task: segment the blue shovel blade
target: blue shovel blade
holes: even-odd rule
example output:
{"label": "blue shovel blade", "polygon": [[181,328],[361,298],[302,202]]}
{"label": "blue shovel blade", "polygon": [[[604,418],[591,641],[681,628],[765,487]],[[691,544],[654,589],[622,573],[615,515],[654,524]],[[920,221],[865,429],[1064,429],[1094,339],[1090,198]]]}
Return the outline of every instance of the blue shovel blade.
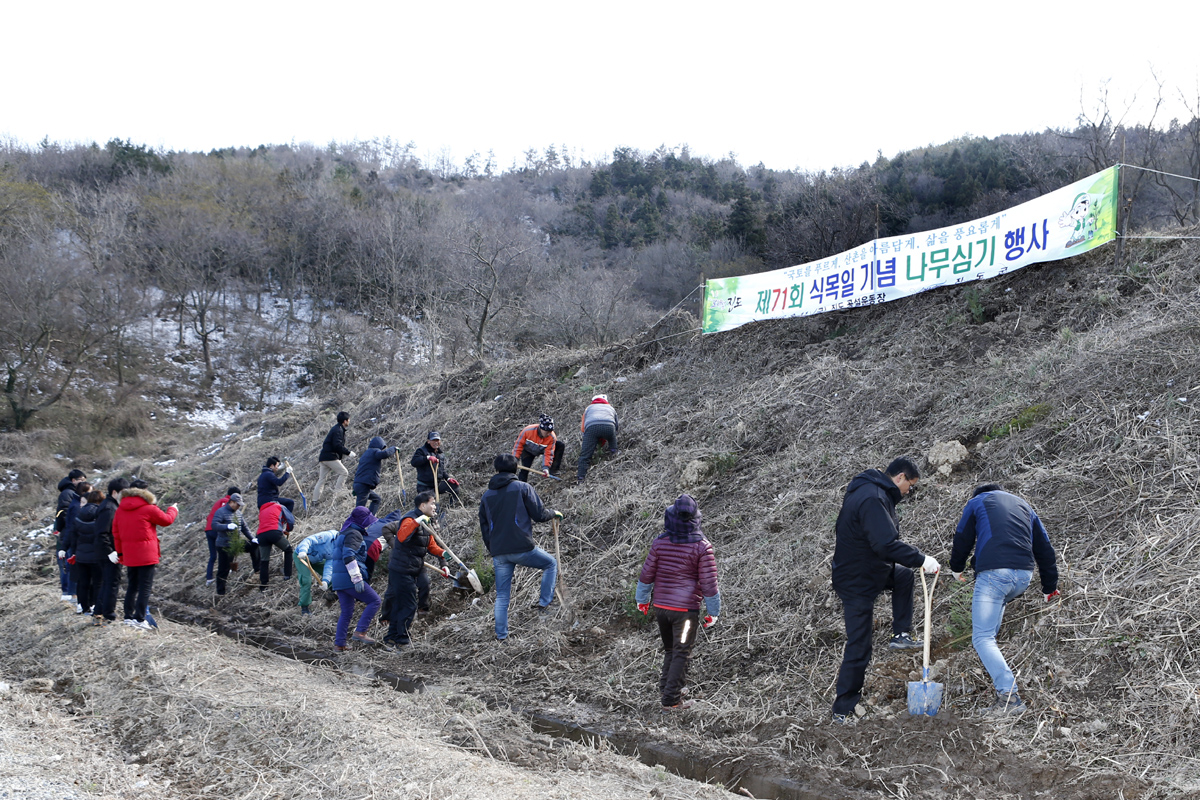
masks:
{"label": "blue shovel blade", "polygon": [[940,683],[925,681],[910,681],[908,685],[908,710],[910,715],[916,715],[935,716],[940,708],[943,699],[944,685]]}

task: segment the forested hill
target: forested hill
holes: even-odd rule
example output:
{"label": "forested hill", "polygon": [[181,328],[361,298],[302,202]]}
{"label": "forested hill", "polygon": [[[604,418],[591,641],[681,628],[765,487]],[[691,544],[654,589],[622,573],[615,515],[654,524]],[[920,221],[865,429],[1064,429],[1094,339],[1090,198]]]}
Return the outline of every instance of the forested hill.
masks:
{"label": "forested hill", "polygon": [[[318,147],[289,145],[218,149],[206,153],[160,152],[126,140],[87,145],[0,145],[0,275],[8,311],[0,330],[6,362],[7,427],[26,428],[64,398],[100,413],[149,396],[168,359],[188,361],[202,399],[216,397],[236,408],[262,407],[283,380],[292,389],[338,387],[387,372],[441,368],[480,357],[502,357],[532,348],[604,345],[639,332],[684,298],[694,311],[699,278],[741,274],[814,260],[882,235],[917,231],[990,214],[1108,166],[1124,151],[1129,162],[1200,178],[1200,119],[1166,129],[1114,127],[1106,112],[1072,130],[955,141],[818,173],[778,170],[694,156],[684,147],[643,152],[617,147],[607,159],[581,160],[567,147],[547,147],[502,170],[491,156],[417,158],[413,146],[384,140]],[[1200,213],[1199,184],[1132,170],[1123,188],[1132,225],[1192,226]],[[276,374],[289,359],[300,366],[286,382]],[[286,303],[286,314],[269,314],[276,298]]]}

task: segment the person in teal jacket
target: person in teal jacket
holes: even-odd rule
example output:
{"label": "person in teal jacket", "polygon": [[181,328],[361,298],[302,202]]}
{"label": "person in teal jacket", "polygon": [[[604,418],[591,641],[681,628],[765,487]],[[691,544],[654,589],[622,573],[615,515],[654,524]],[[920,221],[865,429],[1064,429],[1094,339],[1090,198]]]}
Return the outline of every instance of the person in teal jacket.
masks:
{"label": "person in teal jacket", "polygon": [[302,615],[311,614],[312,590],[314,579],[314,572],[319,571],[320,589],[328,590],[332,578],[334,563],[333,553],[335,541],[339,534],[339,530],[326,530],[311,535],[302,540],[293,551],[293,558],[300,587],[299,600]]}

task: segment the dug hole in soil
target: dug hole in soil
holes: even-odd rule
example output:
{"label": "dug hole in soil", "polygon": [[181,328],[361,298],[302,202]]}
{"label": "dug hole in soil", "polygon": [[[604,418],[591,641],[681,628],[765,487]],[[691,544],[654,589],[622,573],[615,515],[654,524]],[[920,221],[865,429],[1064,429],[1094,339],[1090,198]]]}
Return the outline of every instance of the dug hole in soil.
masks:
{"label": "dug hole in soil", "polygon": [[[537,574],[517,571],[509,645],[492,642],[490,594],[475,605],[435,582],[432,614],[417,625],[414,646],[400,653],[354,650],[336,679],[376,686],[352,671],[384,670],[412,677],[480,709],[476,728],[498,761],[507,730],[527,730],[531,710],[629,740],[658,742],[695,763],[748,765],[745,772],[780,777],[816,797],[1180,797],[1199,790],[1194,744],[1200,701],[1196,641],[1200,612],[1192,596],[1200,525],[1197,354],[1200,350],[1200,274],[1191,242],[1126,247],[1129,268],[1114,266],[1109,251],[1025,270],[970,288],[947,288],[882,306],[757,325],[710,337],[683,335],[696,321],[678,312],[640,339],[597,351],[540,351],[535,358],[470,366],[414,383],[381,379],[368,390],[333,398],[325,409],[301,408],[238,420],[238,433],[162,469],[143,468],[158,493],[181,501],[181,520],[162,532],[163,557],[154,592],[166,613],[236,628],[316,654],[330,650],[335,611],[317,600],[313,617],[299,617],[294,583],[281,583],[277,564],[265,595],[243,574],[218,606],[203,581],[205,513],[230,482],[249,487],[267,455],[289,456],[306,488],[314,480],[317,449],[338,408],[351,411],[350,447],[378,433],[407,456],[437,427],[468,503],[445,514],[444,536],[461,557],[486,572],[474,506],[488,479],[493,454],[507,450],[521,427],[550,412],[568,444],[567,479],[578,454],[577,416],[593,393],[607,392],[621,416],[621,455],[596,461],[583,487],[536,481],[546,504],[563,511],[562,574],[579,619],[573,627],[562,613],[541,621],[529,609]],[[827,719],[844,636],[839,605],[828,584],[834,520],[848,479],[901,453],[918,457],[925,472],[919,491],[899,506],[903,538],[947,563],[954,525],[975,484],[996,481],[1028,499],[1046,524],[1058,553],[1063,601],[1046,605],[1034,587],[1008,610],[999,639],[1031,710],[999,725],[978,716],[995,696],[970,643],[970,584],[940,583],[934,606],[935,679],[946,684],[945,710],[932,720],[906,715],[906,683],[919,678],[920,654],[887,652],[887,597],[876,608],[876,656],[867,677],[866,716],[852,727],[833,727]],[[682,490],[696,496],[717,553],[724,605],[719,625],[701,636],[688,678],[696,705],[686,715],[665,720],[655,707],[659,653],[655,633],[633,608],[633,581],[665,508]],[[3,539],[14,547],[6,579],[52,593],[45,542],[27,544],[10,522]],[[342,524],[352,503],[344,494],[302,514],[294,539]],[[26,677],[64,677],[53,658],[33,667],[14,644],[4,658]],[[400,502],[394,469],[383,474],[386,511]],[[28,642],[19,621],[4,621],[13,642]],[[554,548],[547,530],[538,529],[541,546]],[[961,452],[951,463],[933,460],[944,452]]]}

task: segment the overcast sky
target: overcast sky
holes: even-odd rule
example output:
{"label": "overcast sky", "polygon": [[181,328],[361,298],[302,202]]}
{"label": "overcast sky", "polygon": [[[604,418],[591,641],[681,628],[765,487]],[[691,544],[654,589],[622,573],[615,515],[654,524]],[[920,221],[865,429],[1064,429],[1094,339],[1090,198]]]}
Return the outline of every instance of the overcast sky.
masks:
{"label": "overcast sky", "polygon": [[688,144],[693,154],[718,158],[732,152],[743,165],[826,170],[969,134],[989,136],[1073,125],[1080,112],[1080,94],[1092,106],[1106,80],[1113,110],[1121,112],[1138,96],[1130,118],[1144,119],[1155,88],[1151,68],[1167,83],[1168,105],[1159,122],[1189,117],[1178,96],[1183,89],[1196,107],[1200,61],[1192,3],[1154,9],[1100,2],[898,3],[833,2],[823,11],[802,3],[722,2],[358,2],[114,3],[10,0],[0,10],[0,134],[31,145],[45,137],[62,142],[126,139],[160,148],[206,151],[217,146],[387,138],[416,143],[419,156],[431,159],[445,147],[455,161],[492,148],[504,169],[526,149],[565,145],[583,158],[604,157],[619,145],[646,150]]}

